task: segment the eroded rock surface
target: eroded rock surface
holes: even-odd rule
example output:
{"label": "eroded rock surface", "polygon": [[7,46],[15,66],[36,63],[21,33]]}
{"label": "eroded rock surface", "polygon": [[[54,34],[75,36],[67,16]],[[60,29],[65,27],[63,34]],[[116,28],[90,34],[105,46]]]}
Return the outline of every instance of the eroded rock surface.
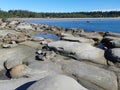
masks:
{"label": "eroded rock surface", "polygon": [[[30,24],[24,21],[16,20],[6,20],[0,19],[0,73],[1,77],[0,84],[0,89],[3,90],[40,90],[38,89],[45,90],[120,90],[120,79],[119,75],[120,71],[120,61],[119,59],[120,55],[119,51],[120,43],[120,34],[108,32],[109,33],[99,32],[86,32],[85,30],[81,29],[72,28],[68,29],[60,28],[59,27],[40,24]],[[40,33],[48,33],[57,35],[60,39],[54,39],[39,37],[34,36]],[[100,43],[104,45],[104,50],[97,47]]]}
{"label": "eroded rock surface", "polygon": [[75,58],[79,60],[83,59],[84,60],[89,60],[93,62],[102,64],[106,64],[106,61],[104,57],[104,51],[98,48],[96,48],[89,44],[83,43],[74,42],[62,41],[58,41],[54,42],[48,43],[48,47],[55,49],[63,54],[63,53],[67,55],[68,56]]}

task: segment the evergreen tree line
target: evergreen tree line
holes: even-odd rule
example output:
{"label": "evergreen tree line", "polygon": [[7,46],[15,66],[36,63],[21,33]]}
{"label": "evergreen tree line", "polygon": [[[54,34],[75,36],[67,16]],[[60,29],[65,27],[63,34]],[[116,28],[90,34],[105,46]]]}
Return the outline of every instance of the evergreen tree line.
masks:
{"label": "evergreen tree line", "polygon": [[41,13],[35,12],[33,12],[25,10],[12,10],[6,11],[0,10],[0,18],[85,18],[100,17],[120,17],[120,11],[111,11],[107,12],[109,11],[104,12],[100,11],[90,12],[78,12],[64,13],[47,13],[39,12]]}

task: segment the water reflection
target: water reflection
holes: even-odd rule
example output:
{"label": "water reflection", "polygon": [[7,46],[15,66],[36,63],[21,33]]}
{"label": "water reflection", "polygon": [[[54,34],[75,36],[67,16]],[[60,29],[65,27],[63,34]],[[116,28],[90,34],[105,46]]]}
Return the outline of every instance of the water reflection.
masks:
{"label": "water reflection", "polygon": [[47,33],[43,32],[43,33],[36,34],[33,36],[38,37],[48,38],[56,40],[60,40],[60,39],[57,35],[49,33]]}

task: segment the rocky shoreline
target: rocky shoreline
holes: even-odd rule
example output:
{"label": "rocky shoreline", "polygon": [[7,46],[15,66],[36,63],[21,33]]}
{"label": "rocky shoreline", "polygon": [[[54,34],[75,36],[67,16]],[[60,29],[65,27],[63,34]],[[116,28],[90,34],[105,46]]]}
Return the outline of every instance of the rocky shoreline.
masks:
{"label": "rocky shoreline", "polygon": [[[120,90],[120,33],[104,32],[87,32],[82,29],[77,29],[73,28],[67,29],[47,25],[39,24],[31,24],[24,21],[18,20],[12,20],[0,19],[0,86],[1,90]],[[61,40],[56,40],[48,38],[36,37],[35,34],[42,33],[50,33],[58,36]],[[98,49],[98,45],[104,45],[103,49],[99,48]]]}

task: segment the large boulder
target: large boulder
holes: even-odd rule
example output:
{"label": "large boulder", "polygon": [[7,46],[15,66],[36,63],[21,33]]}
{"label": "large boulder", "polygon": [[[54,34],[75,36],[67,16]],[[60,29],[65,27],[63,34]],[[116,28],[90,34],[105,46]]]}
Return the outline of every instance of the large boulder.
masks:
{"label": "large boulder", "polygon": [[54,42],[48,43],[48,47],[49,47],[56,51],[60,52],[60,53],[74,58],[80,60],[86,60],[97,63],[104,64],[106,65],[106,61],[104,57],[104,50],[102,50],[98,48],[92,46],[92,45],[85,43],[72,42],[64,41],[58,41]]}
{"label": "large boulder", "polygon": [[5,49],[0,49],[0,70],[4,69],[4,62],[7,60],[12,60],[10,59],[17,60],[23,60],[21,61],[29,60],[27,59],[31,57],[32,58],[36,57],[35,56],[35,49],[32,48],[24,45],[19,45],[13,48]]}
{"label": "large boulder", "polygon": [[67,73],[69,75],[71,75],[75,77],[79,82],[80,83],[91,90],[118,90],[117,76],[116,76],[114,72],[107,70],[104,69],[96,66],[94,65],[89,64],[84,62],[74,61],[71,62],[71,61],[67,62],[60,62],[62,63],[62,67],[63,71]]}
{"label": "large boulder", "polygon": [[111,61],[116,62],[120,62],[120,48],[115,48],[111,49],[108,49],[105,53],[106,58]]}
{"label": "large boulder", "polygon": [[89,90],[85,88],[79,84],[73,79],[67,76],[61,75],[57,75],[55,76],[49,76],[42,79],[38,81],[29,87],[27,90]]}

